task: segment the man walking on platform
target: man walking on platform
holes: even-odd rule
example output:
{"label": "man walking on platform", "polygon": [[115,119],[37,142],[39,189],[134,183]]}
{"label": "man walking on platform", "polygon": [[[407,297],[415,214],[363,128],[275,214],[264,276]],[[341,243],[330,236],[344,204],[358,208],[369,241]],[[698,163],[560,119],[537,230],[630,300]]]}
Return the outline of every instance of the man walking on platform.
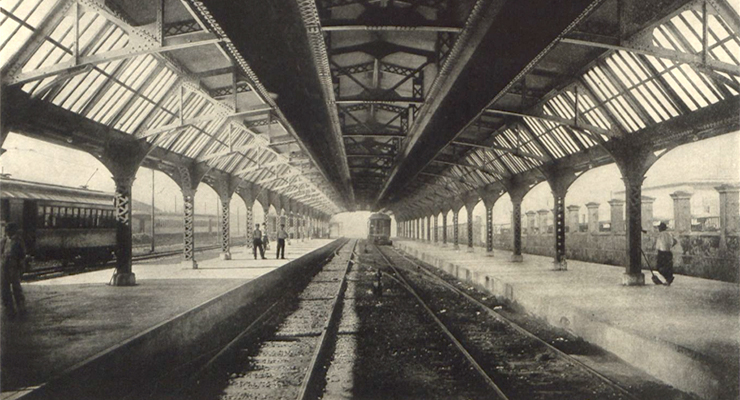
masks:
{"label": "man walking on platform", "polygon": [[670,233],[666,231],[667,227],[665,223],[662,221],[658,227],[659,234],[656,240],[657,260],[657,268],[659,273],[666,279],[664,284],[670,286],[674,279],[673,272],[673,256],[671,250],[671,248],[677,244],[676,240]]}
{"label": "man walking on platform", "polygon": [[285,251],[285,241],[289,236],[285,229],[285,225],[281,224],[279,229],[277,233],[277,252],[276,259],[285,259],[284,253]]}
{"label": "man walking on platform", "polygon": [[253,233],[253,250],[255,261],[257,258],[257,250],[259,249],[260,254],[262,259],[266,259],[262,242],[262,233],[260,229],[260,225],[255,223],[255,229]]}

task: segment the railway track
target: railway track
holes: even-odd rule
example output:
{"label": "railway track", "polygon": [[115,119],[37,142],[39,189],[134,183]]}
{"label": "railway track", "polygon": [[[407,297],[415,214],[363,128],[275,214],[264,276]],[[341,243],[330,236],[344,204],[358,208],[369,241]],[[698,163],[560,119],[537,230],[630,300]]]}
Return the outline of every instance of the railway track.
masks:
{"label": "railway track", "polygon": [[322,383],[327,348],[335,342],[342,302],[347,284],[346,279],[347,273],[355,258],[354,249],[357,241],[352,241],[336,251],[296,297],[287,293],[269,307],[227,345],[208,355],[212,356],[186,379],[178,378],[182,383],[175,390],[170,386],[162,386],[145,396],[137,394],[127,398],[242,399],[294,399],[301,400],[316,396],[314,388]]}
{"label": "railway track", "polygon": [[[65,266],[61,264],[54,265],[36,268],[33,268],[23,274],[23,281],[35,281],[69,275],[106,269],[115,266],[115,260],[91,266],[82,267],[75,265],[69,265]],[[158,252],[136,255],[132,257],[133,262],[169,257],[182,254],[182,249],[176,249]],[[220,245],[212,245],[195,249],[195,252],[201,252],[219,249]]]}
{"label": "railway track", "polygon": [[[477,299],[433,273],[427,267],[412,260],[394,249],[391,257],[375,245],[376,249],[392,272],[391,278],[402,284],[417,300],[422,307],[432,316],[441,328],[500,399],[633,399],[638,398],[617,383],[548,343],[495,311]],[[465,314],[472,314],[478,317],[473,323],[457,318],[451,310],[460,304],[460,298],[468,304]]]}

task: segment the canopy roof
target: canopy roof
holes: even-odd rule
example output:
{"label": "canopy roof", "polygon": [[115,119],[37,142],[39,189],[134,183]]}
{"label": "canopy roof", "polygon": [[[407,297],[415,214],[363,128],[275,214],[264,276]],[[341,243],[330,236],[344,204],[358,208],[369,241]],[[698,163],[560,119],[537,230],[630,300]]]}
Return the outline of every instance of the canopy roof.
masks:
{"label": "canopy roof", "polygon": [[224,175],[327,214],[358,208],[395,211],[438,205],[482,189],[506,190],[510,180],[542,181],[548,168],[567,168],[578,173],[613,161],[612,147],[631,140],[657,152],[683,143],[737,130],[740,86],[740,18],[736,8],[725,0],[690,1],[588,0],[528,2],[481,0],[274,0],[206,3],[184,0],[5,0],[1,16],[0,64],[3,74],[3,110],[7,128],[97,153],[106,135],[121,135],[147,142],[151,147],[144,164],[167,171],[181,164],[206,166],[206,182]]}

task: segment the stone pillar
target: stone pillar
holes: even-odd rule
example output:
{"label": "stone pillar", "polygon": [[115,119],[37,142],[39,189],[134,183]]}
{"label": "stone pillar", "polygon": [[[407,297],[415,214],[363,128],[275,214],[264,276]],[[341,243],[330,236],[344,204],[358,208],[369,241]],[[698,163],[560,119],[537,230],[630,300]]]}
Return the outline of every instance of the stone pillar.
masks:
{"label": "stone pillar", "polygon": [[656,198],[647,196],[641,196],[641,218],[642,230],[649,232],[653,232],[654,229],[653,224],[653,204]]}
{"label": "stone pillar", "polygon": [[714,188],[719,192],[720,199],[719,203],[720,235],[720,249],[727,250],[727,235],[737,235],[740,231],[740,215],[739,211],[740,197],[740,185],[735,184],[731,185],[726,184]]}
{"label": "stone pillar", "polygon": [[231,260],[230,245],[230,205],[231,195],[222,195],[220,198],[221,208],[220,206],[219,224],[221,252],[219,256],[220,260]]}
{"label": "stone pillar", "polygon": [[116,232],[116,269],[111,282],[115,286],[132,286],[136,284],[135,275],[132,271],[132,198],[131,196],[132,186],[135,176],[113,176],[116,185],[114,197]]}
{"label": "stone pillar", "polygon": [[569,231],[572,233],[576,233],[579,232],[579,214],[580,206],[576,205],[571,205],[567,207],[568,213],[568,217],[567,219]]}
{"label": "stone pillar", "polygon": [[720,229],[723,234],[737,234],[740,230],[740,216],[738,210],[740,187],[740,185],[730,185],[726,184],[714,188],[720,193],[720,205],[719,209],[720,219]]}
{"label": "stone pillar", "polygon": [[455,250],[459,250],[459,223],[458,225],[459,219],[459,209],[455,210],[453,210],[453,247]]}
{"label": "stone pillar", "polygon": [[548,233],[547,232],[547,227],[548,223],[547,223],[549,212],[549,210],[545,209],[542,209],[538,210],[538,220],[539,234],[543,235]]}
{"label": "stone pillar", "polygon": [[537,213],[534,211],[530,210],[525,213],[526,217],[527,225],[527,234],[530,235],[534,235],[534,234],[536,227],[536,217]]}
{"label": "stone pillar", "polygon": [[677,191],[669,195],[673,198],[674,218],[674,228],[675,232],[680,233],[691,232],[691,206],[690,201],[692,194],[684,191]]}
{"label": "stone pillar", "polygon": [[590,202],[586,204],[588,211],[588,229],[589,233],[597,233],[599,230],[599,203],[594,202]]}
{"label": "stone pillar", "polygon": [[624,220],[623,216],[624,212],[624,200],[618,199],[613,199],[607,202],[610,206],[610,212],[611,234],[620,234],[624,233]]}
{"label": "stone pillar", "polygon": [[448,212],[447,211],[443,211],[442,218],[443,227],[442,231],[443,241],[443,247],[446,247],[447,243],[447,216]]}

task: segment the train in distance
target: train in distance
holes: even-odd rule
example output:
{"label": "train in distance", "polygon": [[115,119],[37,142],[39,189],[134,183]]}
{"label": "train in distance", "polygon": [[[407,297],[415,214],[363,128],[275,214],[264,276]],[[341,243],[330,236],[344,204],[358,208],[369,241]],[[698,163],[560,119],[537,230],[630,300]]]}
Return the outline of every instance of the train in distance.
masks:
{"label": "train in distance", "polygon": [[380,245],[391,245],[392,241],[390,240],[391,230],[391,219],[388,215],[380,213],[371,214],[368,220],[368,241]]}
{"label": "train in distance", "polygon": [[[115,257],[116,226],[114,200],[114,194],[95,190],[27,181],[11,178],[7,175],[0,175],[0,225],[3,231],[8,221],[19,224],[29,254],[37,261],[56,260],[83,266],[108,262]],[[183,234],[183,216],[178,213],[155,212],[155,241],[158,246],[182,242]],[[135,247],[150,241],[151,227],[151,206],[135,201],[132,213],[133,242]],[[218,217],[214,215],[194,215],[194,229],[196,237],[215,236],[218,232]]]}

